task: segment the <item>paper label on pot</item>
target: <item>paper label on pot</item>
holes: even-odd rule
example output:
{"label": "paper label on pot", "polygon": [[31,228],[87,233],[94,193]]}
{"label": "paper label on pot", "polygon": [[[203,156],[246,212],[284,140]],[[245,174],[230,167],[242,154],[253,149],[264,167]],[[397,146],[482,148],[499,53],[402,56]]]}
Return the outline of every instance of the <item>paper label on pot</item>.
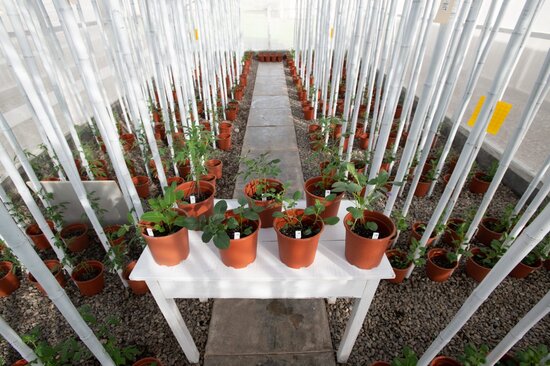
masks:
{"label": "paper label on pot", "polygon": [[154,233],[152,229],[150,228],[146,228],[147,234],[152,237],[154,237]]}
{"label": "paper label on pot", "polygon": [[441,2],[436,15],[434,19],[434,23],[437,23],[444,24],[448,23],[451,17],[451,13],[454,6],[455,0],[441,0]]}
{"label": "paper label on pot", "polygon": [[234,235],[234,239],[240,239],[240,232],[235,232]]}
{"label": "paper label on pot", "polygon": [[377,239],[379,238],[379,234],[378,232],[374,232],[372,235],[372,239]]}
{"label": "paper label on pot", "polygon": [[329,190],[325,190],[325,197],[329,196],[331,193],[331,191]]}
{"label": "paper label on pot", "polygon": [[196,199],[194,195],[192,195],[188,198],[190,198],[190,202],[191,204],[195,204],[196,203]]}
{"label": "paper label on pot", "polygon": [[267,198],[266,197],[262,197],[262,201],[265,201],[263,202],[267,201]]}
{"label": "paper label on pot", "polygon": [[300,230],[296,230],[295,233],[295,238],[297,239],[301,239],[302,235],[301,231]]}

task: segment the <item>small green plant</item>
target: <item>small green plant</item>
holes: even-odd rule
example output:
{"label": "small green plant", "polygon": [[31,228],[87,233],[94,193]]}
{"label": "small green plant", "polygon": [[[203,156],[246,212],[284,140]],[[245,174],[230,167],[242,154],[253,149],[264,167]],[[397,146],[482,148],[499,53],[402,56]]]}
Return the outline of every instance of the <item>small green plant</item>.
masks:
{"label": "small green plant", "polygon": [[235,208],[232,215],[227,215],[227,202],[223,200],[217,202],[214,208],[214,214],[208,218],[206,222],[202,227],[203,232],[202,240],[205,244],[213,240],[215,246],[221,249],[228,249],[231,239],[237,239],[237,236],[243,238],[253,233],[255,227],[249,223],[260,219],[258,213],[264,209],[255,205],[250,205],[246,199],[242,197],[238,199],[239,207]]}
{"label": "small green plant", "polygon": [[182,228],[194,229],[197,225],[197,219],[180,215],[174,208],[175,203],[183,199],[184,192],[180,190],[176,190],[176,185],[174,182],[171,186],[166,188],[163,197],[152,198],[148,200],[150,211],[144,213],[141,217],[140,227],[144,229],[150,229],[154,231],[155,236],[165,236],[176,232]]}
{"label": "small green plant", "polygon": [[489,351],[488,345],[483,345],[478,348],[473,345],[469,343],[465,347],[464,354],[458,357],[459,361],[465,366],[480,366],[485,364],[486,360],[486,356]]}
{"label": "small green plant", "polygon": [[245,181],[252,179],[256,180],[255,191],[254,198],[258,200],[270,200],[281,193],[282,187],[278,187],[272,184],[268,180],[268,178],[276,178],[281,172],[279,165],[281,159],[269,159],[268,157],[269,153],[264,153],[255,158],[249,158],[245,156],[241,161],[244,165],[244,169],[241,175]]}
{"label": "small green plant", "polygon": [[95,333],[101,341],[105,349],[117,366],[127,365],[128,364],[135,360],[136,356],[140,353],[138,349],[132,346],[126,347],[122,347],[118,346],[117,341],[114,335],[112,327],[113,328],[120,325],[120,319],[114,316],[109,316],[104,323],[98,321],[96,317],[91,312],[91,308],[86,305],[78,309],[82,317],[95,331]]}
{"label": "small green plant", "polygon": [[[404,256],[399,255],[395,255],[390,258],[390,260],[392,267],[400,269],[407,269],[412,263],[416,266],[422,266],[425,264],[425,260],[424,256],[426,251],[426,247],[420,246],[420,244],[415,238],[411,238],[411,243],[408,248]],[[418,252],[418,258],[416,256]]]}
{"label": "small green plant", "polygon": [[514,214],[514,206],[510,204],[505,207],[505,208],[503,213],[499,216],[499,220],[495,223],[490,225],[489,229],[499,233],[503,233],[508,231],[518,222],[519,218],[518,216]]}
{"label": "small green plant", "polygon": [[107,269],[111,272],[115,273],[119,270],[122,270],[126,261],[125,257],[126,251],[125,245],[118,245],[114,246],[111,246],[108,251],[103,261],[103,263]]}
{"label": "small green plant", "polygon": [[1,253],[0,260],[1,261],[11,262],[13,264],[13,268],[14,270],[17,268],[21,267],[21,265],[17,257],[13,254],[12,250],[1,241],[3,248]]}
{"label": "small green plant", "polygon": [[401,211],[394,211],[390,214],[393,219],[395,224],[398,231],[403,231],[407,230],[409,226],[407,221],[405,217],[402,213]]}
{"label": "small green plant", "polygon": [[446,256],[447,261],[451,264],[453,264],[457,262],[460,256],[468,257],[471,256],[471,252],[467,251],[463,246],[458,246],[448,250]]}
{"label": "small green plant", "polygon": [[424,178],[422,180],[431,182],[436,180],[437,176],[437,171],[436,166],[437,168],[436,162],[435,160],[431,160],[429,164],[430,168],[422,177]]}
{"label": "small green plant", "polygon": [[28,334],[22,335],[22,341],[32,348],[38,359],[44,366],[69,366],[79,364],[91,357],[90,352],[85,348],[73,337],[68,338],[56,345],[52,345],[46,341],[43,340],[40,328],[34,327]]}
{"label": "small green plant", "polygon": [[536,347],[529,347],[526,349],[519,351],[516,356],[519,361],[520,366],[538,366],[543,365],[547,366],[550,365],[550,360],[548,359],[549,353],[548,347],[545,345],[539,345]]}
{"label": "small green plant", "polygon": [[488,247],[481,247],[479,255],[473,256],[476,262],[488,268],[493,268],[500,259],[506,253],[507,247],[503,244],[511,239],[506,234],[499,240],[492,240]]}
{"label": "small green plant", "polygon": [[32,221],[32,217],[25,205],[21,203],[21,200],[11,197],[9,202],[5,202],[8,208],[8,211],[13,219],[18,223],[22,225],[26,226]]}
{"label": "small green plant", "polygon": [[402,353],[402,357],[398,357],[394,359],[391,363],[391,366],[416,366],[418,362],[418,358],[416,354],[411,348],[407,346],[403,349]]}

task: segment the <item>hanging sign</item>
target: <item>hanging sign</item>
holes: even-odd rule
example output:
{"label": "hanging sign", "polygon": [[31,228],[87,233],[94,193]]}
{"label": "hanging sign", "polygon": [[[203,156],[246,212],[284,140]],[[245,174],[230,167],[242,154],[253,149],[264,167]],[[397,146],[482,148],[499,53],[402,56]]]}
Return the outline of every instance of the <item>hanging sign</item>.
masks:
{"label": "hanging sign", "polygon": [[436,15],[434,19],[434,23],[444,24],[448,23],[451,17],[451,13],[455,3],[455,0],[441,0],[441,2]]}
{"label": "hanging sign", "polygon": [[[491,118],[488,125],[487,129],[487,133],[494,135],[498,133],[504,121],[512,108],[511,104],[503,101],[499,101],[496,105]],[[468,126],[473,127],[475,124],[481,109],[483,105],[485,100],[485,96],[481,96],[468,123]]]}
{"label": "hanging sign", "polygon": [[199,32],[197,28],[194,29],[195,40],[198,41],[199,39]]}

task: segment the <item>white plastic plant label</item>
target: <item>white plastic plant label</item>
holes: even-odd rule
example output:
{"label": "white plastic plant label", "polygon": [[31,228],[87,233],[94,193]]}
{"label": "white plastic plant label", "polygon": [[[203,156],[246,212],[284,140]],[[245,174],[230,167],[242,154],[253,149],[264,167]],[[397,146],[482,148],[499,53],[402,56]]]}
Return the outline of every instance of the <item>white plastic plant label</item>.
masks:
{"label": "white plastic plant label", "polygon": [[331,191],[329,190],[325,190],[325,197],[329,196],[331,193]]}
{"label": "white plastic plant label", "polygon": [[433,21],[434,23],[445,24],[449,22],[451,17],[451,14],[455,4],[455,0],[441,0],[439,8]]}
{"label": "white plastic plant label", "polygon": [[262,196],[262,201],[265,201],[263,202],[267,201],[267,198],[265,196]]}
{"label": "white plastic plant label", "polygon": [[152,237],[154,237],[154,233],[152,229],[150,228],[146,228],[147,234]]}
{"label": "white plastic plant label", "polygon": [[189,197],[190,201],[191,204],[195,204],[196,202],[196,197],[193,195],[192,195]]}
{"label": "white plastic plant label", "polygon": [[296,230],[295,233],[295,237],[296,239],[300,239],[302,238],[302,234],[300,230]]}
{"label": "white plastic plant label", "polygon": [[372,239],[377,239],[379,238],[379,234],[378,232],[374,232],[372,236]]}
{"label": "white plastic plant label", "polygon": [[240,239],[241,237],[241,236],[240,232],[236,232],[235,231],[234,236],[235,241],[236,239]]}

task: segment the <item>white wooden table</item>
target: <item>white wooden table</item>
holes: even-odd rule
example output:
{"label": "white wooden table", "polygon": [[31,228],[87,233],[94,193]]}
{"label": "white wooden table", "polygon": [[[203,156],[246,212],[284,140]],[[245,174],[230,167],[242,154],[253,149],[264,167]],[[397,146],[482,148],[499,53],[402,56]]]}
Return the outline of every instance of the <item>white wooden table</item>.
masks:
{"label": "white wooden table", "polygon": [[[351,315],[337,353],[338,362],[346,362],[358,335],[380,280],[394,278],[394,273],[385,255],[379,267],[369,270],[362,270],[348,263],[344,254],[345,230],[341,221],[333,226],[326,226],[321,238],[314,263],[310,267],[297,270],[289,268],[279,260],[276,234],[272,228],[260,230],[256,261],[243,269],[233,269],[224,265],[221,261],[218,250],[213,243],[203,244],[200,238],[202,232],[189,232],[190,254],[186,260],[175,266],[159,266],[153,259],[147,247],[143,252],[130,276],[135,281],[144,279],[190,363],[199,363],[199,352],[173,298],[248,298],[255,299],[292,298],[296,299],[341,297],[356,298]],[[350,201],[342,201],[339,213],[341,220],[345,215],[345,208],[350,205]],[[230,208],[237,206],[236,200],[226,200]],[[298,206],[304,208],[305,201]]]}

